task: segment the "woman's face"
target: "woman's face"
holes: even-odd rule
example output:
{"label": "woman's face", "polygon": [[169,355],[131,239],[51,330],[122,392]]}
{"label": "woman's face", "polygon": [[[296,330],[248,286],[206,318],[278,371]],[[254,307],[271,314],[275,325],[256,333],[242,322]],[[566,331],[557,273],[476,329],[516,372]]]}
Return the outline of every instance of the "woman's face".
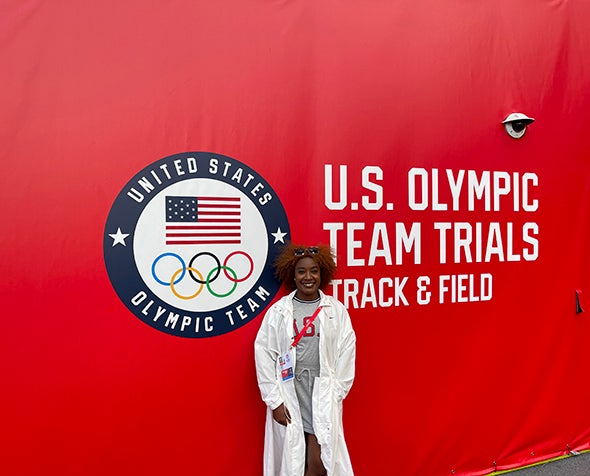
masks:
{"label": "woman's face", "polygon": [[305,300],[316,300],[319,296],[319,290],[321,282],[321,278],[320,269],[317,263],[310,257],[303,257],[296,262],[295,269],[295,282],[297,290],[295,295],[298,299]]}

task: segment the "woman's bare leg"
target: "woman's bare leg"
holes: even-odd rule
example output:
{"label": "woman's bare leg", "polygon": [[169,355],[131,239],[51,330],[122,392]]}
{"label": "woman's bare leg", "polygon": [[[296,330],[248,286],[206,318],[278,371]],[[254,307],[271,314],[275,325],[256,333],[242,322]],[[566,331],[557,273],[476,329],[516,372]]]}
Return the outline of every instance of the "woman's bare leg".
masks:
{"label": "woman's bare leg", "polygon": [[321,460],[321,448],[315,435],[307,433],[305,433],[306,445],[306,465],[305,476],[323,476],[327,475],[326,469],[325,469]]}

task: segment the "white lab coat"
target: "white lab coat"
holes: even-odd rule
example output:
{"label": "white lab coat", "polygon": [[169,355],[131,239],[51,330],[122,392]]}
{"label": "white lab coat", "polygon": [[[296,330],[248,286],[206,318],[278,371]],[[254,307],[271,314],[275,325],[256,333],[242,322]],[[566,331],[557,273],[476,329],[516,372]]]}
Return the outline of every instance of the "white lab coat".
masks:
{"label": "white lab coat", "polygon": [[[257,378],[262,397],[267,406],[264,454],[264,476],[304,476],[305,462],[305,443],[301,416],[293,379],[283,383],[278,357],[288,350],[294,336],[292,299],[296,291],[276,302],[266,313],[255,341],[255,354]],[[348,393],[354,380],[356,340],[348,312],[342,303],[320,291],[322,309],[314,322],[319,322],[320,342],[319,346],[320,364],[320,377],[316,378],[312,397],[314,430],[321,448],[321,458],[329,476],[352,476],[353,472],[343,432],[342,417],[342,402]],[[292,420],[286,427],[275,422],[271,412],[282,404],[289,410]],[[296,367],[296,353],[293,348],[290,356]]]}

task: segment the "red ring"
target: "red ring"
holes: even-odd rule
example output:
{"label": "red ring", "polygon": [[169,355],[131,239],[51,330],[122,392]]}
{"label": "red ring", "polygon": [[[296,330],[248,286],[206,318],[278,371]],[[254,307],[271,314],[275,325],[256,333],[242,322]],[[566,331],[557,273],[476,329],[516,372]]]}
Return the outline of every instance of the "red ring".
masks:
{"label": "red ring", "polygon": [[243,251],[239,250],[231,253],[226,257],[224,261],[223,266],[227,266],[227,263],[230,257],[237,254],[241,254],[245,256],[249,261],[251,266],[251,270],[249,272],[244,278],[238,279],[234,279],[230,277],[226,269],[224,268],[224,272],[226,276],[230,281],[235,282],[242,282],[248,279],[252,275],[254,268],[254,263],[252,257],[247,253]]}

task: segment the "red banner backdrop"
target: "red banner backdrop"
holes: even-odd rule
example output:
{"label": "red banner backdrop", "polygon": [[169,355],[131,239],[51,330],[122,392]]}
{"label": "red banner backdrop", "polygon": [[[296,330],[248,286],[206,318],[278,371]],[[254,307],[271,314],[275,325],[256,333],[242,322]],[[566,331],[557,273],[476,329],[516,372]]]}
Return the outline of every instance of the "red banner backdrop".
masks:
{"label": "red banner backdrop", "polygon": [[[164,251],[164,225],[152,229],[147,217],[164,221],[164,208],[149,209],[166,193],[178,198],[194,192],[185,183],[237,189],[242,199],[242,244],[269,253],[284,240],[330,243],[337,250],[339,270],[332,292],[348,306],[358,338],[357,378],[345,405],[345,431],[356,474],[480,475],[590,448],[588,313],[576,312],[590,307],[589,251],[590,167],[588,160],[590,115],[590,6],[584,2],[391,2],[229,1],[213,2],[78,2],[6,1],[0,8],[0,134],[3,272],[2,301],[2,474],[41,475],[168,474],[261,475],[264,408],[257,389],[253,360],[253,339],[274,291],[243,309],[226,297],[224,317],[213,304],[154,320],[158,292],[149,281],[150,267],[131,269],[152,242]],[[515,111],[535,119],[521,139],[511,139],[500,122]],[[262,220],[256,235],[246,217]],[[266,216],[264,198],[277,209]],[[134,201],[132,188],[147,199]]]}

